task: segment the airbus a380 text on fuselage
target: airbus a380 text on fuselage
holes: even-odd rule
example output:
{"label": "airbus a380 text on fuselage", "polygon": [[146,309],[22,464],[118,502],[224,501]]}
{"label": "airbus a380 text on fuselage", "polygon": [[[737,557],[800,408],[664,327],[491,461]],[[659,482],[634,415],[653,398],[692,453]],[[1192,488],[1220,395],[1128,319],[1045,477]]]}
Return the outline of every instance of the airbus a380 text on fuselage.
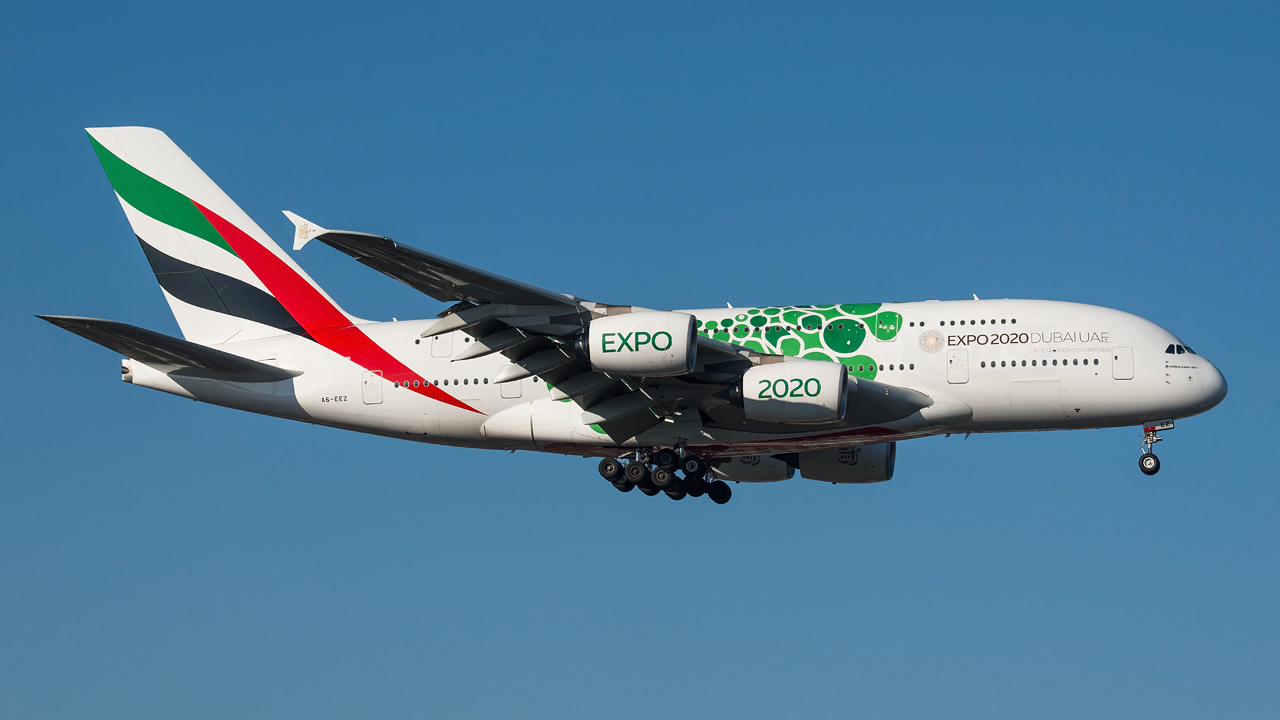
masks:
{"label": "airbus a380 text on fuselage", "polygon": [[1140,468],[1149,475],[1160,469],[1151,447],[1176,419],[1205,412],[1226,397],[1226,381],[1216,368],[1168,330],[1132,314],[1089,305],[1033,299],[766,307],[663,311],[594,302],[514,281],[369,234],[326,230],[293,214],[295,251],[314,239],[450,305],[435,319],[370,323],[347,314],[165,135],[153,128],[90,128],[89,136],[183,332],[184,340],[104,319],[40,316],[124,355],[123,380],[192,399],[273,416],[428,443],[602,457],[599,472],[620,490],[729,500],[729,481],[777,481],[800,476],[833,483],[868,483],[891,479],[898,440],[942,434],[1141,426],[1144,434]]}

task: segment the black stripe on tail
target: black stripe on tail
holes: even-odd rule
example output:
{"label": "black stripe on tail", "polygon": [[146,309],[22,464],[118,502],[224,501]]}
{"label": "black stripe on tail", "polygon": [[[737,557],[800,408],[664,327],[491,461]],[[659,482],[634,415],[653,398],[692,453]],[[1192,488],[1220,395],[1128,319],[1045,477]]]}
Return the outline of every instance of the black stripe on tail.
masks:
{"label": "black stripe on tail", "polygon": [[156,249],[139,237],[137,237],[161,287],[171,295],[190,305],[252,321],[309,338],[308,334],[275,297],[254,286],[237,279],[172,257]]}

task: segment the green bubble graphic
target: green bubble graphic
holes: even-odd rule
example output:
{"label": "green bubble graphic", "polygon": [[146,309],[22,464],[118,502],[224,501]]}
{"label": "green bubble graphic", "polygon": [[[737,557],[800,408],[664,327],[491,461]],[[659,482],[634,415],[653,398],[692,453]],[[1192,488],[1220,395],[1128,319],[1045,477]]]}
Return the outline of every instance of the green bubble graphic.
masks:
{"label": "green bubble graphic", "polygon": [[829,323],[823,332],[822,339],[825,346],[833,352],[840,355],[848,355],[858,350],[866,336],[866,329],[861,323],[850,318],[845,318]]}
{"label": "green bubble graphic", "polygon": [[851,375],[855,377],[859,377],[872,380],[876,377],[877,371],[877,365],[872,357],[865,355],[858,355],[853,357],[841,360],[851,369]]}
{"label": "green bubble graphic", "polygon": [[881,303],[871,303],[867,304],[844,304],[839,306],[842,312],[852,315],[859,316],[863,316],[873,314],[881,307]]}
{"label": "green bubble graphic", "polygon": [[892,340],[900,330],[902,318],[900,314],[896,312],[889,311],[887,312],[882,312],[875,316],[874,320],[875,336],[881,340]]}

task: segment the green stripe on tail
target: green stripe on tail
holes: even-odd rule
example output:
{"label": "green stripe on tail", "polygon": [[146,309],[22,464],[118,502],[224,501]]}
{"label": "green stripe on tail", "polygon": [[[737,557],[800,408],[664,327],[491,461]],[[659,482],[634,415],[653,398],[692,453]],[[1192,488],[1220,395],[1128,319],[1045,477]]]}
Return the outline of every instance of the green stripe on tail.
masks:
{"label": "green stripe on tail", "polygon": [[191,200],[184,195],[136,169],[111,152],[90,135],[90,140],[115,191],[131,206],[145,215],[214,244],[235,255],[235,251],[219,234]]}

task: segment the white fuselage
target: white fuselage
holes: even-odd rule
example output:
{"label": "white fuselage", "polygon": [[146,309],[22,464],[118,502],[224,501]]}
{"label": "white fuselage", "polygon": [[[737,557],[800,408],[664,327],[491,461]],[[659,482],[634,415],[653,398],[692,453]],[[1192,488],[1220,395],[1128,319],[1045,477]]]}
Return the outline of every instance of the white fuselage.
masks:
{"label": "white fuselage", "polygon": [[[433,320],[369,323],[359,327],[401,362],[479,412],[459,409],[400,387],[305,338],[290,335],[219,346],[221,350],[303,373],[294,379],[271,383],[240,383],[167,375],[136,361],[126,361],[125,380],[215,404],[302,421],[425,442],[474,447],[539,450],[572,454],[608,454],[608,448],[684,445],[710,457],[842,447],[938,434],[1092,428],[1138,425],[1195,415],[1215,406],[1226,394],[1226,383],[1218,369],[1160,326],[1129,313],[1090,305],[1036,300],[976,300],[885,304],[880,309],[900,314],[901,326],[889,341],[868,336],[862,349],[865,361],[844,359],[853,377],[920,391],[934,400],[931,406],[908,417],[870,427],[847,424],[786,428],[766,433],[704,426],[698,417],[673,416],[636,436],[620,442],[581,422],[582,410],[572,400],[552,400],[548,384],[535,377],[499,384],[492,381],[510,361],[499,353],[453,362],[472,339],[461,331],[423,340],[420,336]],[[701,322],[729,323],[750,309],[728,308],[687,311]],[[753,331],[740,329],[728,342],[746,344]]]}

